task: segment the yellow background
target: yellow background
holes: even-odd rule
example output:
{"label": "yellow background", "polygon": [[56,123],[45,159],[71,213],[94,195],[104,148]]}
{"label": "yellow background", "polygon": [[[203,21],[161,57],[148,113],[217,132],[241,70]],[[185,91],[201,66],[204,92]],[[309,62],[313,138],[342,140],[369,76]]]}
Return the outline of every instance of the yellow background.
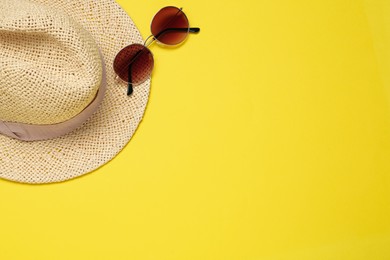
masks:
{"label": "yellow background", "polygon": [[145,39],[149,34],[150,19],[162,6],[170,5],[183,6],[192,25],[201,27],[200,35],[192,35],[181,47],[169,49],[156,45],[151,46],[156,61],[149,104],[143,121],[133,139],[115,159],[92,174],[61,184],[30,186],[0,180],[0,259],[198,259],[272,260],[280,259],[390,259],[390,2],[385,0],[273,0],[207,1],[119,0],[121,4],[131,16]]}

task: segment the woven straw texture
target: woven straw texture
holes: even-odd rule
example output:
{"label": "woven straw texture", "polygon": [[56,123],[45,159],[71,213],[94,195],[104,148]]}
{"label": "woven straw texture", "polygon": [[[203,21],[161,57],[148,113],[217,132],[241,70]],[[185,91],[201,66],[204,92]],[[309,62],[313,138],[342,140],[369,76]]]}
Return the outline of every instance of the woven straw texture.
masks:
{"label": "woven straw texture", "polygon": [[38,5],[25,0],[1,0],[0,5],[0,48],[1,58],[0,83],[0,120],[32,124],[53,124],[65,121],[79,114],[94,98],[102,80],[102,70],[100,56],[95,42],[91,35],[72,19],[65,15],[43,5]]}
{"label": "woven straw texture", "polygon": [[[109,161],[123,148],[133,135],[143,116],[149,95],[150,79],[136,87],[131,97],[126,96],[126,85],[116,79],[112,66],[115,57],[119,50],[132,43],[142,43],[142,37],[129,16],[124,11],[114,0],[0,0],[0,9],[12,3],[13,8],[8,8],[6,14],[0,17],[0,75],[11,71],[17,79],[36,79],[35,83],[20,81],[9,87],[21,92],[13,93],[19,98],[23,98],[21,102],[30,102],[31,93],[38,90],[33,86],[51,85],[52,89],[59,91],[53,102],[49,117],[46,111],[39,115],[28,117],[19,116],[18,121],[33,123],[45,123],[71,117],[91,101],[101,80],[101,71],[97,63],[98,54],[93,46],[96,43],[104,58],[107,76],[107,90],[105,98],[96,113],[78,129],[62,137],[45,141],[24,142],[0,135],[0,178],[26,183],[45,183],[58,182],[74,178],[92,171]],[[34,50],[32,54],[40,66],[32,67],[33,63],[22,56],[23,52],[18,56],[11,57],[3,54],[1,50],[14,51],[13,48],[20,48],[24,50],[24,46]],[[64,89],[54,78],[44,77],[37,79],[41,73],[43,68],[51,72],[47,75],[62,76],[59,71],[67,71],[66,80],[73,80],[70,90]],[[61,111],[70,104],[63,101],[66,95],[71,96],[71,109],[64,115],[55,111],[55,107],[62,106]],[[0,108],[11,101],[2,93],[11,93],[4,90],[0,80]],[[0,110],[1,119],[18,117],[17,109],[8,113]],[[46,93],[41,93],[34,98],[32,106],[38,106],[35,101],[42,102],[47,96],[52,97]],[[55,55],[56,62],[47,61],[48,55]],[[27,65],[24,69],[18,65],[12,66],[18,61]],[[32,21],[25,21],[26,14],[31,17]],[[22,108],[24,104],[18,104],[17,108]],[[25,34],[18,40],[18,34]],[[70,19],[60,13],[68,15]],[[58,77],[58,81],[65,80]]]}

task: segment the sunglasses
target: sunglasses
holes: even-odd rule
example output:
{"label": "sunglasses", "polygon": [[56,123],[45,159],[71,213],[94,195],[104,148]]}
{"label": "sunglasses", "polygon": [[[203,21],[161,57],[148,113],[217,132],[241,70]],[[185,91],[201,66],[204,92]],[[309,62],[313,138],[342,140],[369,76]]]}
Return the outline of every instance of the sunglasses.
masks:
{"label": "sunglasses", "polygon": [[200,28],[189,27],[189,22],[185,14],[182,10],[183,9],[172,6],[161,8],[153,18],[151,24],[151,35],[145,40],[144,44],[132,44],[122,49],[115,57],[113,66],[116,74],[121,79],[128,84],[127,95],[130,96],[133,92],[133,87],[142,83],[148,79],[152,72],[154,64],[153,54],[151,52],[147,47],[155,41],[164,45],[174,46],[183,42],[187,37],[189,33],[198,33]]}

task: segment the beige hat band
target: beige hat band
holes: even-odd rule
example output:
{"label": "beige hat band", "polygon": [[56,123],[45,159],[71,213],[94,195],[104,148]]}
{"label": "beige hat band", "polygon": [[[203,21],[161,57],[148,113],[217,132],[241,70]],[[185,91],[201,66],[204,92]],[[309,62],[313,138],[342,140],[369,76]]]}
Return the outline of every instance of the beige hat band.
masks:
{"label": "beige hat band", "polygon": [[92,102],[82,111],[74,117],[66,121],[56,124],[38,125],[21,123],[7,122],[0,121],[0,134],[13,138],[20,140],[26,141],[30,141],[45,140],[58,137],[66,134],[74,130],[83,124],[98,108],[104,97],[106,90],[106,77],[104,61],[102,58],[102,81],[96,96]]}
{"label": "beige hat band", "polygon": [[151,78],[136,87],[131,97],[126,95],[122,81],[117,79],[112,64],[119,51],[129,44],[145,42],[128,13],[114,0],[0,0],[0,121],[0,178],[25,183],[48,183],[65,181],[91,172],[113,159],[126,145],[134,134],[144,116],[145,109],[149,99]]}

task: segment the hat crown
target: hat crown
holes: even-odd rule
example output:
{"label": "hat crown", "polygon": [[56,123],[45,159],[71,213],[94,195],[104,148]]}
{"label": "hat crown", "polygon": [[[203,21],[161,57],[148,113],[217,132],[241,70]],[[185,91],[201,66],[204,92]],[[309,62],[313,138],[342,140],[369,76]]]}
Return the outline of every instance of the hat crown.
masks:
{"label": "hat crown", "polygon": [[85,109],[94,99],[102,81],[102,63],[98,48],[92,36],[79,24],[70,17],[62,13],[43,5],[24,0],[0,0],[0,121],[14,122],[32,124],[56,124],[70,119]]}

